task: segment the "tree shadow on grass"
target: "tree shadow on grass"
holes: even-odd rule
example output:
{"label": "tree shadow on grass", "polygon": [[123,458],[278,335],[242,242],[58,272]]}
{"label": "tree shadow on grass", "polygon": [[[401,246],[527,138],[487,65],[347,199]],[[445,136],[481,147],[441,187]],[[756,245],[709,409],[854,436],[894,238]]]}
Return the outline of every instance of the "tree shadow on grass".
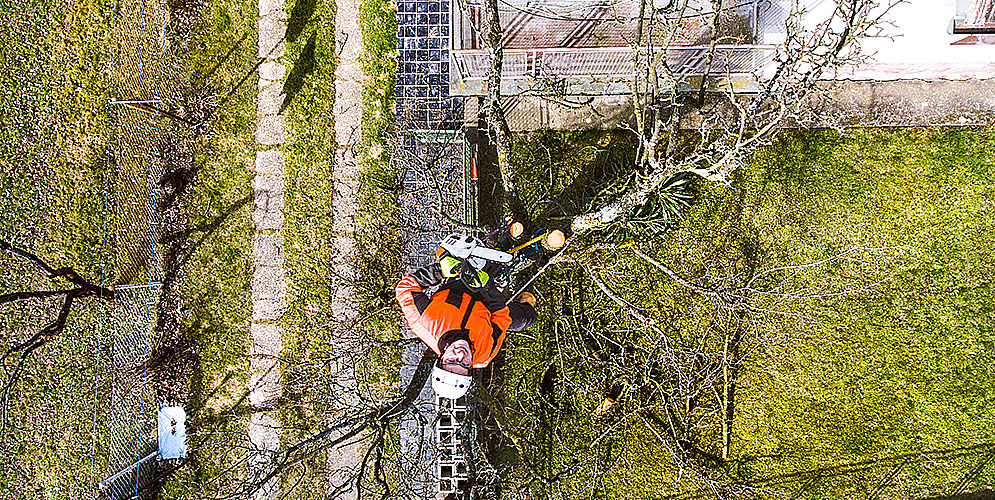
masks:
{"label": "tree shadow on grass", "polygon": [[820,189],[817,183],[819,179],[829,176],[838,178],[847,176],[852,170],[852,166],[840,164],[839,154],[846,139],[833,130],[816,130],[812,131],[797,131],[781,135],[775,143],[757,154],[756,164],[762,176],[763,187],[770,182],[815,192]]}
{"label": "tree shadow on grass", "polygon": [[299,37],[315,12],[316,4],[316,0],[297,0],[292,10],[287,26],[285,37],[287,42],[294,43]]}
{"label": "tree shadow on grass", "polygon": [[284,84],[284,90],[285,96],[281,105],[280,114],[283,114],[286,109],[303,86],[308,75],[312,72],[314,68],[316,45],[316,33],[312,33],[305,45],[300,55],[295,63]]}
{"label": "tree shadow on grass", "polygon": [[931,497],[925,500],[995,500],[995,490],[989,489],[986,488],[975,492],[958,494],[947,496]]}
{"label": "tree shadow on grass", "polygon": [[243,44],[247,39],[250,33],[248,29],[237,42],[231,46],[229,50],[215,63],[215,65],[202,76],[197,78],[197,82],[203,87],[213,76],[221,66],[228,62],[236,51],[241,48]]}
{"label": "tree shadow on grass", "polygon": [[[160,216],[159,243],[163,268],[161,295],[157,304],[155,331],[159,333],[150,350],[148,364],[149,375],[154,381],[157,401],[184,405],[193,416],[214,393],[202,396],[206,385],[223,386],[231,377],[227,376],[220,384],[203,380],[203,356],[211,339],[227,337],[217,330],[222,322],[211,305],[193,301],[192,312],[193,322],[188,324],[180,307],[189,301],[182,291],[189,259],[208,241],[217,237],[217,232],[227,224],[254,199],[251,193],[230,202],[219,210],[215,216],[200,224],[192,223],[187,211],[192,195],[191,188],[201,171],[201,166],[194,160],[192,143],[194,136],[186,135],[176,128],[158,147],[159,157],[164,171],[158,183],[163,193],[156,208]],[[199,292],[209,297],[213,290]]]}
{"label": "tree shadow on grass", "polygon": [[[765,477],[752,477],[749,482],[752,486],[784,491],[792,490],[792,498],[804,497],[829,481],[859,478],[872,479],[868,484],[878,484],[867,496],[880,498],[900,470],[912,464],[934,464],[944,461],[956,459],[978,457],[977,465],[962,478],[958,488],[963,488],[971,480],[976,478],[995,456],[995,444],[987,442],[977,444],[934,450],[900,453],[805,470],[772,474]],[[928,500],[985,500],[995,498],[991,490],[984,489],[971,493],[955,493],[949,496],[928,497]],[[711,498],[711,491],[701,491],[693,493],[673,495],[664,498],[672,499]],[[751,457],[751,458],[730,463],[735,476],[740,476],[739,468],[752,461],[763,457]]]}
{"label": "tree shadow on grass", "polygon": [[635,158],[635,146],[620,138],[615,138],[596,155],[592,162],[577,175],[570,184],[564,187],[560,193],[552,199],[546,209],[540,214],[540,218],[571,218],[589,210],[592,203],[595,203],[603,192],[623,185],[626,179],[634,172]]}
{"label": "tree shadow on grass", "polygon": [[[604,132],[538,132],[516,138],[514,163],[523,166],[516,169],[519,195],[529,206],[525,207],[536,226],[564,229],[571,218],[590,209],[605,189],[621,186],[634,171],[635,143],[628,134],[611,134],[606,144]],[[490,205],[483,200],[486,196],[496,197],[500,182],[496,161],[478,157],[479,185],[482,208]]]}

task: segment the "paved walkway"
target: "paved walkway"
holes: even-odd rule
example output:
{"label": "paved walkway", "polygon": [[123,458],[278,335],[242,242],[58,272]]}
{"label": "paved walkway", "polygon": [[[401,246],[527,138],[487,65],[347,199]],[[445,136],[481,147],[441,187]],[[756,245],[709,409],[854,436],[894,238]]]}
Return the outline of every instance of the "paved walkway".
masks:
{"label": "paved walkway", "polygon": [[[892,38],[868,38],[861,41],[862,50],[873,57],[873,61],[854,67],[845,68],[836,75],[838,79],[887,81],[916,79],[929,80],[974,80],[995,78],[995,37],[952,34],[953,18],[964,15],[967,2],[914,0],[897,4],[887,13],[887,18],[893,25],[883,27],[885,34]],[[809,0],[810,19],[824,19],[833,3]]]}
{"label": "paved walkway", "polygon": [[[995,123],[995,80],[923,80],[911,79],[890,81],[853,81],[839,82],[820,106],[820,111],[833,113],[845,126],[866,127],[937,126],[989,126]],[[607,129],[616,128],[631,120],[633,109],[630,96],[594,96],[590,107],[570,107],[536,96],[515,96],[503,98],[509,127],[514,131]],[[475,116],[477,108],[468,106],[467,117]],[[694,122],[689,122],[688,127],[695,128]]]}
{"label": "paved walkway", "polygon": [[[336,0],[335,33],[335,44],[338,60],[335,72],[335,93],[334,108],[336,150],[333,171],[333,235],[331,241],[332,270],[330,280],[333,293],[331,306],[335,329],[333,333],[336,343],[330,347],[336,364],[332,368],[336,383],[336,400],[331,419],[340,411],[345,412],[358,404],[358,390],[354,376],[353,352],[349,346],[355,345],[359,333],[354,327],[358,314],[355,289],[351,282],[356,273],[353,261],[355,250],[354,236],[357,230],[357,211],[360,175],[362,170],[361,159],[356,147],[361,141],[363,75],[359,59],[364,44],[359,24],[359,0]],[[329,488],[328,493],[331,498],[350,500],[357,498],[356,486],[349,484],[356,474],[361,457],[361,445],[352,440],[350,444],[333,448],[328,451]]]}
{"label": "paved walkway", "polygon": [[[279,450],[279,421],[271,411],[282,395],[279,355],[282,349],[283,328],[280,323],[286,302],[286,279],[283,261],[284,160],[281,148],[285,137],[285,122],[281,109],[284,93],[283,84],[286,68],[280,61],[284,55],[287,18],[283,0],[259,0],[258,56],[264,60],[259,69],[257,116],[254,192],[255,209],[253,216],[255,231],[253,250],[254,268],[252,283],[252,323],[250,329],[250,404],[255,410],[251,417],[248,431],[251,447],[260,451],[252,462],[256,474],[268,468],[267,452]],[[336,45],[339,59],[336,71],[334,112],[336,148],[335,152],[332,254],[332,311],[336,324],[343,325],[334,334],[342,346],[350,343],[351,329],[357,314],[354,291],[350,281],[354,273],[350,259],[354,252],[358,190],[361,171],[360,160],[354,148],[360,142],[362,72],[358,61],[362,48],[357,0],[339,0],[336,4]],[[328,493],[333,498],[349,500],[357,497],[355,489],[349,485],[359,462],[359,445],[352,445],[329,450],[329,475]],[[357,396],[349,352],[336,352],[339,409],[348,408]],[[275,500],[279,495],[279,480],[274,478],[253,497],[260,500]]]}
{"label": "paved walkway", "polygon": [[[265,473],[269,466],[269,453],[279,449],[279,422],[273,410],[282,395],[282,387],[279,357],[282,347],[283,328],[280,321],[286,302],[286,282],[283,260],[284,159],[281,147],[284,142],[285,122],[280,110],[285,67],[279,60],[285,53],[284,39],[287,19],[283,0],[259,0],[258,57],[265,59],[259,68],[256,143],[259,148],[255,158],[254,203],[253,275],[251,285],[252,311],[249,353],[249,401],[253,410],[248,428],[249,448],[258,452],[249,460],[255,474]],[[273,478],[253,495],[253,500],[276,500],[279,495],[279,478]]]}

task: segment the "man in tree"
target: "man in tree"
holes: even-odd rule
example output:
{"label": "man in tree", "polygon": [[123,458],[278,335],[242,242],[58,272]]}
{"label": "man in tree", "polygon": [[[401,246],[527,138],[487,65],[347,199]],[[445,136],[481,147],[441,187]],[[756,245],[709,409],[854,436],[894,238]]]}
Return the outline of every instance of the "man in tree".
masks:
{"label": "man in tree", "polygon": [[[421,268],[405,276],[396,287],[395,295],[412,330],[424,343],[440,356],[432,372],[432,386],[439,396],[456,400],[468,391],[472,381],[470,369],[486,367],[497,354],[508,331],[521,331],[532,325],[537,319],[534,296],[526,292],[520,295],[519,301],[506,304],[507,300],[494,286],[485,272],[478,270],[476,286],[471,288],[460,277],[457,268],[461,264],[451,257],[443,257],[441,261]],[[439,289],[430,297],[425,290],[440,285]]]}

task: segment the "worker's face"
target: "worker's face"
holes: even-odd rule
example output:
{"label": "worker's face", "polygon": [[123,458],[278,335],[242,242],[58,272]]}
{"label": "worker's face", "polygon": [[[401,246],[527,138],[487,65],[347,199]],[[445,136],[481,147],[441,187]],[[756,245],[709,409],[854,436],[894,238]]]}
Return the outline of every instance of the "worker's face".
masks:
{"label": "worker's face", "polygon": [[459,375],[467,375],[470,369],[472,360],[472,352],[468,341],[464,340],[457,340],[449,345],[440,357],[442,368],[452,373]]}

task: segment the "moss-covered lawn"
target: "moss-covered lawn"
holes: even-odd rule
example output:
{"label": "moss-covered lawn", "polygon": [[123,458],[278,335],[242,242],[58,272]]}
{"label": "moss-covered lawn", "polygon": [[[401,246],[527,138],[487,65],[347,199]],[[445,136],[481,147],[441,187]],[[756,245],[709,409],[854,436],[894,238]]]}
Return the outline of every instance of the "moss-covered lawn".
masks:
{"label": "moss-covered lawn", "polygon": [[[875,292],[809,304],[804,310],[821,321],[787,332],[783,341],[745,369],[734,444],[739,477],[767,483],[818,498],[860,497],[875,491],[892,498],[914,498],[975,491],[995,481],[995,465],[970,473],[991,456],[995,425],[995,354],[993,278],[995,274],[995,244],[990,236],[995,228],[995,132],[960,130],[860,132],[848,141],[827,133],[789,136],[760,157],[738,186],[746,192],[747,219],[757,228],[762,245],[784,263],[798,263],[854,246],[896,247],[873,263],[884,281],[874,286]],[[883,463],[866,471],[832,477],[831,470],[866,461]],[[990,447],[959,458],[944,458],[983,443]],[[810,278],[832,285],[833,269]],[[924,452],[938,452],[936,456],[905,456]],[[801,478],[784,478],[786,473],[801,473]]]}
{"label": "moss-covered lawn", "polygon": [[[749,250],[758,269],[805,264],[850,251],[857,260],[836,261],[800,272],[775,274],[784,288],[854,293],[778,303],[788,315],[776,315],[741,370],[729,460],[715,469],[715,476],[804,498],[917,498],[990,489],[995,481],[995,411],[995,350],[993,294],[995,209],[995,130],[853,130],[848,138],[824,131],[786,133],[739,172],[731,187],[699,185],[698,196],[679,229],[657,240],[632,242],[689,278],[699,276],[708,257],[732,247]],[[517,137],[522,193],[552,219],[574,210],[564,192],[595,194],[590,188],[600,169],[584,169],[584,158],[604,163],[595,151],[629,143],[622,135],[541,133]],[[690,474],[678,474],[649,424],[630,413],[611,452],[597,461],[610,472],[593,489],[613,498],[653,498],[712,494]],[[508,337],[506,401],[532,398],[542,374],[535,371],[570,331],[565,287],[595,289],[585,274],[568,265],[543,277],[537,288],[547,299],[532,334]],[[709,308],[689,300],[689,294],[624,250],[604,248],[596,252],[597,263],[631,271],[609,284],[640,308],[663,320],[662,328],[705,328]],[[567,362],[559,375],[572,404],[559,422],[572,427],[552,449],[584,449],[605,430],[604,422],[590,417],[605,382]],[[717,455],[720,447],[716,428],[699,429],[700,447]],[[564,491],[591,486],[573,477],[560,482]],[[604,316],[606,329],[627,318]],[[551,461],[568,465],[571,456],[552,456]],[[586,148],[570,156],[556,153],[579,147]],[[541,443],[543,434],[522,429]]]}

